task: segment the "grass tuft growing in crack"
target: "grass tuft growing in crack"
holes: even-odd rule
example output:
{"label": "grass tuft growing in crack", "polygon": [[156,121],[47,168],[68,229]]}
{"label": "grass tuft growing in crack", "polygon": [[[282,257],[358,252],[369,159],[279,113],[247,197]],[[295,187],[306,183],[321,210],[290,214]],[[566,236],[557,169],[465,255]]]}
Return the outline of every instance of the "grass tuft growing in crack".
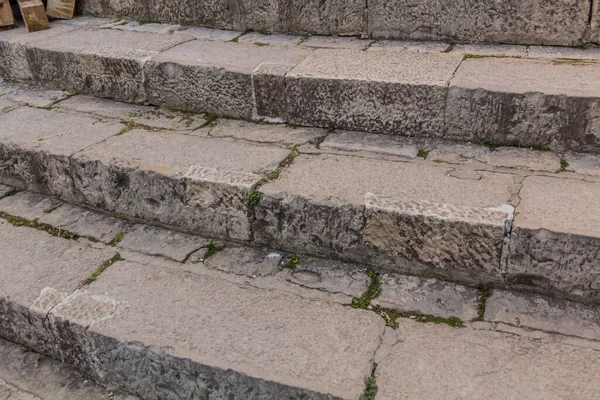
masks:
{"label": "grass tuft growing in crack", "polygon": [[85,285],[89,285],[97,280],[100,275],[108,268],[115,263],[121,260],[123,260],[122,259],[119,253],[116,253],[114,257],[109,260],[105,261],[91,276],[86,279]]}
{"label": "grass tuft growing in crack", "polygon": [[574,172],[568,169],[570,165],[566,159],[562,158],[560,161],[560,169],[556,171],[556,173],[567,172]]}
{"label": "grass tuft growing in crack", "polygon": [[38,230],[45,231],[53,236],[60,237],[65,239],[76,240],[79,238],[79,235],[69,231],[62,229],[56,228],[53,226],[48,224],[40,223],[36,220],[30,220],[23,218],[14,216],[0,211],[0,218],[5,219],[10,224],[17,227],[25,227],[32,228]]}
{"label": "grass tuft growing in crack", "polygon": [[204,260],[205,260],[217,253],[223,250],[223,248],[225,247],[216,245],[212,242],[211,241],[207,247],[206,246],[207,250],[204,256]]}
{"label": "grass tuft growing in crack", "polygon": [[62,203],[57,205],[44,210],[43,212],[46,214],[52,213],[53,212],[57,209],[62,206]]}
{"label": "grass tuft growing in crack", "polygon": [[425,160],[427,159],[430,153],[430,151],[424,150],[422,149],[418,151],[417,156],[417,157],[422,158]]}
{"label": "grass tuft growing in crack", "polygon": [[272,171],[258,183],[255,187],[248,192],[246,199],[246,206],[252,207],[258,205],[262,199],[262,194],[258,190],[260,187],[269,182],[278,179],[280,176],[282,171],[286,168],[288,168],[299,155],[297,150],[294,146],[290,151],[288,155],[279,165],[276,169]]}
{"label": "grass tuft growing in crack", "polygon": [[[474,59],[494,58],[512,58],[512,57],[505,55],[490,55],[472,54],[468,53],[463,55],[463,60]],[[518,57],[513,57],[516,58],[520,58]]]}
{"label": "grass tuft growing in crack", "polygon": [[472,322],[483,321],[487,302],[488,298],[492,295],[493,291],[491,287],[480,286],[478,289],[477,300],[478,298],[477,318],[473,319]]}
{"label": "grass tuft growing in crack", "polygon": [[124,237],[126,233],[127,232],[119,232],[112,240],[107,243],[107,245],[113,247],[120,243]]}
{"label": "grass tuft growing in crack", "polygon": [[301,259],[299,256],[292,256],[282,267],[282,269],[296,270],[297,266]]}
{"label": "grass tuft growing in crack", "polygon": [[13,196],[20,192],[20,190],[16,188],[13,188],[11,189],[3,195],[0,196],[0,200],[4,199],[5,198]]}
{"label": "grass tuft growing in crack", "polygon": [[360,398],[360,400],[375,400],[378,391],[378,387],[376,382],[376,378],[374,376],[374,371],[372,375],[372,376],[366,379],[365,382],[365,390],[363,394]]}
{"label": "grass tuft growing in crack", "polygon": [[368,269],[367,274],[371,281],[367,290],[360,298],[353,298],[351,305],[353,308],[368,309],[372,300],[379,296],[382,290],[381,283],[378,275],[374,270]]}

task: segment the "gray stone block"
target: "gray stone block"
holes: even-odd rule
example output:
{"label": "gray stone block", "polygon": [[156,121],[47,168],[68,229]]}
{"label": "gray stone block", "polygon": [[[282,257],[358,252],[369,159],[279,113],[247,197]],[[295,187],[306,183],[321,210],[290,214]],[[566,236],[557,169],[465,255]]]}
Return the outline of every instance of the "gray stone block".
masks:
{"label": "gray stone block", "polygon": [[511,0],[499,2],[491,2],[483,0],[474,0],[449,2],[445,0],[427,0],[416,3],[406,0],[374,0],[369,2],[368,31],[374,38],[387,38],[429,40],[450,40],[458,42],[477,42],[558,45],[570,46],[582,44],[585,38],[590,8],[590,3],[586,0]]}
{"label": "gray stone block", "polygon": [[[255,101],[252,76],[257,67],[265,65],[269,68],[267,73],[263,72],[257,80],[256,102],[260,107],[259,112],[279,113],[268,108],[274,95],[274,102],[281,101],[283,90],[283,75],[310,54],[308,50],[296,48],[286,48],[234,43],[224,43],[208,41],[193,41],[163,52],[145,65],[146,88],[149,101],[154,104],[185,110],[210,112],[214,114],[249,119],[253,116]],[[197,54],[203,54],[200,59]]]}
{"label": "gray stone block", "polygon": [[448,82],[462,59],[461,55],[437,54],[418,54],[413,52],[399,53],[370,52],[347,50],[317,50],[312,56],[292,70],[286,77],[287,104],[289,121],[296,124],[366,131],[376,133],[439,137],[443,135],[445,102]]}
{"label": "gray stone block", "polygon": [[600,128],[598,124],[600,112],[600,86],[595,78],[600,71],[598,65],[568,60],[549,61],[488,58],[463,61],[451,83],[447,101],[446,118],[447,138],[457,140],[487,142],[511,145],[523,145],[537,147],[549,147],[555,150],[571,149],[576,151],[595,152],[600,148]]}
{"label": "gray stone block", "polygon": [[510,253],[506,279],[509,284],[516,287],[553,293],[576,300],[595,304],[600,300],[600,256],[598,250],[600,246],[600,218],[597,207],[597,200],[600,195],[600,184],[576,180],[533,176],[525,178],[520,195],[521,201],[518,207],[510,244]]}

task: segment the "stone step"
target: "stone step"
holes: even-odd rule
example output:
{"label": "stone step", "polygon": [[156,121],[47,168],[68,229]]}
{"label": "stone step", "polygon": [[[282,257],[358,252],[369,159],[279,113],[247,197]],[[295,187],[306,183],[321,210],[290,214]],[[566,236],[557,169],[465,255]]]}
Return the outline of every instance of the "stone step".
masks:
{"label": "stone step", "polygon": [[449,40],[457,42],[478,42],[557,45],[572,46],[598,40],[598,7],[596,3],[590,8],[590,0],[533,0],[525,1],[511,0],[492,4],[483,0],[474,0],[467,6],[459,1],[430,0],[415,4],[405,0],[338,1],[334,0],[319,1],[315,0],[242,1],[234,3],[218,0],[199,2],[191,0],[180,2],[173,6],[163,1],[147,2],[84,0],[78,4],[81,12],[103,17],[124,17],[132,19],[159,21],[241,31],[276,32],[295,34],[339,35],[352,36],[361,35],[371,38],[390,38],[406,40]]}
{"label": "stone step", "polygon": [[354,130],[376,133],[551,149],[598,153],[600,147],[598,119],[600,92],[598,80],[600,52],[593,50],[473,46],[451,47],[442,43],[374,42],[352,38],[311,38],[302,43],[300,38],[250,34],[242,36],[230,32],[195,28],[184,30],[158,24],[117,25],[105,19],[82,18],[53,24],[53,29],[29,34],[22,28],[0,33],[0,73],[13,80],[34,81],[50,87],[133,103],[158,105],[167,108],[247,119],[286,122],[296,125]]}
{"label": "stone step", "polygon": [[[57,199],[23,191],[0,200],[0,238],[4,246],[0,275],[0,336],[20,346],[0,341],[0,394],[12,399],[77,399],[81,398],[158,399],[218,398],[249,399],[383,399],[455,397],[498,398],[498,384],[505,388],[501,396],[517,397],[526,390],[530,398],[592,397],[597,392],[598,338],[598,310],[581,304],[504,290],[484,292],[444,281],[403,276],[393,272],[374,274],[365,266],[309,257],[298,258],[266,248],[248,247],[129,222],[61,202]],[[415,360],[408,369],[406,359]]]}
{"label": "stone step", "polygon": [[[315,255],[370,265],[379,270],[439,278],[473,286],[510,287],[595,304],[599,297],[597,273],[600,218],[596,201],[600,193],[600,160],[599,156],[504,147],[469,145],[440,140],[407,138],[368,134],[209,118],[203,123],[200,115],[75,96],[15,85],[0,100],[7,104],[0,116],[0,182],[46,194],[129,219],[162,225],[184,232],[266,246],[304,255]],[[39,215],[29,218],[54,223]],[[96,239],[106,240],[114,231]]]}

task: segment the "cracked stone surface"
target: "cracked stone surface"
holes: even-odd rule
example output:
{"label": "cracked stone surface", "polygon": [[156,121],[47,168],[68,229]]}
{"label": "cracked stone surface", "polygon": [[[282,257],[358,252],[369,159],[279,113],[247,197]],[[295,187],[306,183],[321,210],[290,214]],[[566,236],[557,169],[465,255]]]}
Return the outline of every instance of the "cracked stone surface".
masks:
{"label": "cracked stone surface", "polygon": [[502,388],[502,398],[521,398],[524,394],[532,399],[563,398],[567,397],[582,398],[594,397],[600,388],[596,377],[600,370],[600,353],[594,350],[493,332],[475,331],[470,328],[454,328],[444,325],[431,325],[401,319],[397,330],[399,342],[394,347],[391,354],[380,363],[375,374],[379,389],[377,400],[392,400],[410,398],[455,398],[486,399],[498,397],[498,388]]}
{"label": "cracked stone surface", "polygon": [[509,284],[526,287],[537,287],[550,291],[559,291],[574,299],[596,302],[600,298],[597,293],[600,288],[600,273],[597,269],[600,255],[597,250],[600,245],[600,212],[597,206],[597,200],[600,196],[600,184],[570,179],[560,179],[553,177],[532,176],[525,178],[519,195],[521,199],[513,226],[508,265],[507,280]]}
{"label": "cracked stone surface", "polygon": [[423,146],[423,140],[403,137],[399,137],[350,131],[338,131],[334,134],[330,134],[320,145],[320,149],[327,150],[338,150],[350,152],[375,152],[381,154],[397,156],[412,159],[416,158],[418,152]]}
{"label": "cracked stone surface", "polygon": [[492,322],[498,322],[519,327],[536,329],[548,332],[557,332],[562,334],[581,337],[600,341],[600,315],[595,307],[586,306],[580,303],[533,294],[502,291],[496,291],[487,300],[484,320]]}
{"label": "cracked stone surface", "polygon": [[17,216],[31,221],[40,219],[45,216],[47,212],[63,205],[61,201],[55,198],[36,194],[29,192],[21,192],[11,196],[10,196],[0,200],[0,211],[13,216]]}
{"label": "cracked stone surface", "polygon": [[193,38],[204,40],[211,40],[228,42],[240,36],[244,32],[238,31],[225,30],[197,27],[188,27],[185,29],[173,32],[176,35],[181,35],[195,37]]}
{"label": "cracked stone surface", "polygon": [[83,399],[94,400],[139,400],[136,396],[116,393],[98,385],[70,366],[38,353],[21,351],[21,347],[16,344],[0,339],[0,400],[79,400]]}
{"label": "cracked stone surface", "polygon": [[438,316],[444,318],[457,317],[464,321],[470,321],[478,316],[478,294],[476,289],[434,279],[430,279],[386,273],[380,276],[382,293],[372,301],[372,304],[404,311],[414,311],[424,314]]}
{"label": "cracked stone surface", "polygon": [[[364,380],[370,373],[372,356],[379,345],[384,326],[383,320],[374,313],[319,301],[312,301],[277,291],[243,287],[223,281],[126,262],[118,262],[105,271],[98,280],[84,290],[62,302],[52,314],[59,320],[83,321],[91,323],[87,336],[96,343],[89,357],[97,359],[95,374],[103,373],[103,378],[117,386],[131,387],[135,382],[136,391],[141,397],[154,396],[171,399],[177,391],[179,396],[194,393],[239,393],[248,385],[263,396],[275,398],[293,393],[304,393],[307,398],[324,399],[326,393],[346,399],[358,398],[364,389]],[[211,376],[223,374],[214,369],[229,370],[230,378],[228,387],[210,386],[195,377],[184,385],[170,372],[181,371],[183,377],[201,366]],[[130,374],[137,358],[156,356],[162,372],[159,386],[155,368],[135,368],[138,372]],[[127,345],[133,341],[162,344],[163,350],[153,356],[144,349]],[[99,303],[110,300],[117,306],[102,311]],[[235,373],[247,374],[250,378],[236,377]],[[105,348],[110,342],[117,345],[111,349]],[[254,378],[265,379],[262,383],[254,383]]]}
{"label": "cracked stone surface", "polygon": [[187,113],[155,107],[136,105],[83,95],[78,95],[61,102],[58,107],[62,109],[90,113],[100,116],[116,119],[123,121],[131,121],[137,124],[143,125],[155,128],[184,131],[190,131],[201,127],[206,124],[205,115],[201,113]]}
{"label": "cracked stone surface", "polygon": [[60,90],[49,90],[34,85],[18,84],[11,83],[4,81],[0,78],[0,98],[3,100],[7,100],[16,103],[16,104],[27,105],[34,107],[48,107],[55,103],[68,97],[70,93]]}
{"label": "cracked stone surface", "polygon": [[450,48],[450,44],[441,42],[432,42],[410,41],[403,41],[381,40],[375,42],[369,46],[368,51],[412,51],[420,53],[441,52],[445,52]]}
{"label": "cracked stone surface", "polygon": [[219,119],[215,127],[210,132],[210,137],[231,138],[238,140],[273,144],[290,147],[297,146],[320,140],[327,134],[325,130],[315,128],[299,127],[293,127],[285,125],[259,124],[237,120]]}
{"label": "cracked stone surface", "polygon": [[373,40],[365,40],[353,37],[322,36],[311,36],[299,45],[300,47],[319,48],[344,49],[348,49],[363,50],[367,48],[372,41]]}
{"label": "cracked stone surface", "polygon": [[125,235],[118,245],[119,248],[123,248],[147,254],[163,256],[180,262],[184,260],[186,256],[196,250],[209,244],[210,240],[197,236],[189,235],[173,231],[147,225],[136,225],[129,231]]}
{"label": "cracked stone surface", "polygon": [[452,52],[456,52],[462,54],[468,54],[484,56],[516,57],[525,58],[528,54],[528,47],[526,46],[492,44],[488,45],[468,44],[457,44],[452,48]]}
{"label": "cracked stone surface", "polygon": [[262,34],[258,32],[250,32],[240,37],[238,41],[240,43],[247,43],[263,45],[276,46],[294,46],[298,45],[301,41],[303,37],[297,36],[272,34],[268,35]]}
{"label": "cracked stone surface", "polygon": [[226,246],[223,250],[216,253],[204,261],[206,267],[230,273],[252,277],[265,276],[273,275],[280,269],[280,265],[283,255],[279,252],[266,249],[230,246]]}

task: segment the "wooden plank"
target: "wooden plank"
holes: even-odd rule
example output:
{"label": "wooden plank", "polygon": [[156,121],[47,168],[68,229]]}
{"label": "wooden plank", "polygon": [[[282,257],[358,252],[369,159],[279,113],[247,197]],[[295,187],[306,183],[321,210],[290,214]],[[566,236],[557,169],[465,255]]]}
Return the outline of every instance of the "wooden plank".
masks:
{"label": "wooden plank", "polygon": [[0,27],[11,27],[16,26],[16,24],[13,13],[12,8],[10,4],[10,0],[0,0]]}
{"label": "wooden plank", "polygon": [[76,0],[48,0],[46,13],[47,12],[48,17],[60,19],[72,19],[74,15],[75,8],[75,4]]}
{"label": "wooden plank", "polygon": [[19,5],[21,12],[23,18],[26,26],[29,32],[33,32],[51,28],[46,14],[44,5],[41,0],[19,0]]}

